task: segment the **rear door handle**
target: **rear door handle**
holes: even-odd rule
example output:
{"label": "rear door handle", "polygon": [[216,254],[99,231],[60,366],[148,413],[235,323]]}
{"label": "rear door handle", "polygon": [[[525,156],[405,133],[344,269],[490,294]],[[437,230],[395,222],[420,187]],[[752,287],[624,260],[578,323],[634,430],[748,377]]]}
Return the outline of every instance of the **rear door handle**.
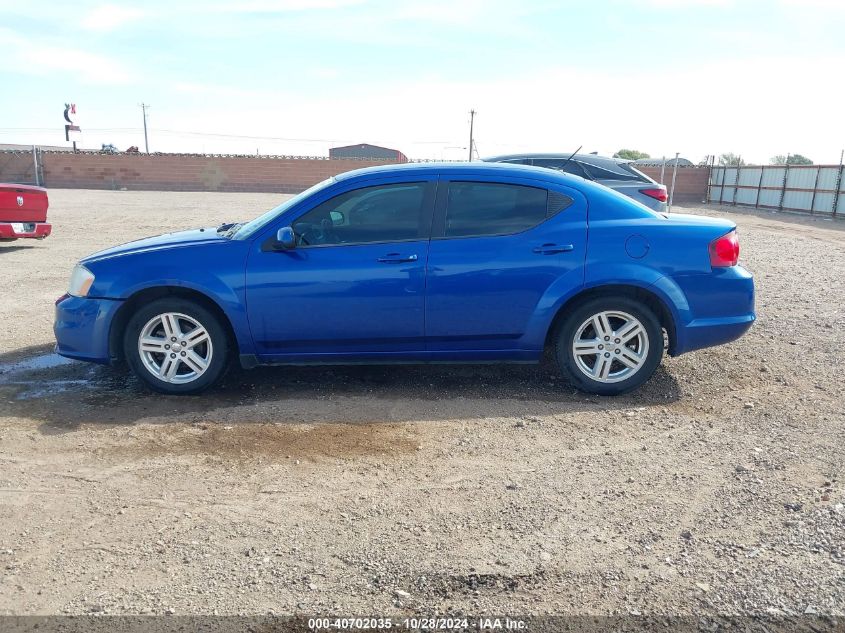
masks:
{"label": "rear door handle", "polygon": [[390,253],[386,255],[377,259],[378,263],[399,263],[414,262],[418,260],[418,254],[404,255],[397,253]]}
{"label": "rear door handle", "polygon": [[567,252],[574,250],[574,244],[567,244],[561,245],[557,244],[547,243],[532,249],[532,252],[538,254],[553,254]]}

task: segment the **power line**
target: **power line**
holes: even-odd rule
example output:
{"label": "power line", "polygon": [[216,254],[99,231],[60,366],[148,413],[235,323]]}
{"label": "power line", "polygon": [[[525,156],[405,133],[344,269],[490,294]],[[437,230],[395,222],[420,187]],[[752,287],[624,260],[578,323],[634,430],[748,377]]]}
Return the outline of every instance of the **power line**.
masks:
{"label": "power line", "polygon": [[[161,129],[157,128],[157,133],[175,135],[221,138],[276,141],[295,142],[349,143],[356,143],[351,139],[325,138],[297,138],[233,134],[200,132],[187,130],[181,130]],[[142,132],[144,128],[100,128],[86,127],[87,132],[113,132],[136,133]],[[0,128],[0,133],[54,131],[54,128]],[[443,145],[453,142],[445,140],[410,140],[405,143],[419,145]]]}
{"label": "power line", "polygon": [[[350,139],[326,138],[298,138],[280,137],[215,133],[211,133],[191,131],[157,129],[158,132],[190,136],[229,138],[256,140],[285,141],[288,142],[312,142],[335,143],[356,143]],[[425,141],[413,140],[411,141],[405,141],[411,144],[421,144],[442,145],[451,142],[443,140],[427,140]]]}

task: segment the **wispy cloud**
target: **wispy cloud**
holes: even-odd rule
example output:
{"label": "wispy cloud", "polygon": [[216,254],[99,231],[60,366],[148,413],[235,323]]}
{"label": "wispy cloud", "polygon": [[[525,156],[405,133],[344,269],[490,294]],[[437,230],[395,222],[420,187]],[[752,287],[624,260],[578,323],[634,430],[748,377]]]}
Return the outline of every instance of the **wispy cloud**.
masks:
{"label": "wispy cloud", "polygon": [[356,5],[366,4],[366,0],[247,0],[242,2],[204,5],[203,10],[215,13],[280,13],[310,11],[321,11],[344,8]]}
{"label": "wispy cloud", "polygon": [[682,10],[698,6],[729,6],[735,4],[735,0],[641,0],[645,5],[657,8],[666,8]]}
{"label": "wispy cloud", "polygon": [[107,4],[99,6],[90,11],[81,21],[81,26],[86,29],[96,31],[111,31],[119,28],[128,23],[136,20],[140,18],[144,15],[144,11],[140,9],[132,7],[120,6]]}
{"label": "wispy cloud", "polygon": [[123,65],[107,57],[76,48],[53,43],[48,40],[29,38],[9,29],[0,28],[0,41],[4,41],[4,53],[0,58],[0,67],[5,71],[33,75],[48,75],[55,72],[60,72],[76,77],[83,82],[95,84],[125,84],[130,82],[131,74]]}
{"label": "wispy cloud", "polygon": [[804,9],[810,9],[841,10],[845,9],[845,4],[840,0],[781,0],[782,5]]}

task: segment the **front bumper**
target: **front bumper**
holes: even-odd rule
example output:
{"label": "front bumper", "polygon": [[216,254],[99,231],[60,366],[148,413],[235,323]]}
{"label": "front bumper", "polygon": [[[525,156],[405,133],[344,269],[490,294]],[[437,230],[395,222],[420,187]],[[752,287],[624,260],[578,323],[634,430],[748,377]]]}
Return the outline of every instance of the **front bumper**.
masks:
{"label": "front bumper", "polygon": [[28,238],[43,239],[51,234],[52,228],[50,223],[26,222],[21,223],[13,222],[0,222],[0,239],[15,239]]}
{"label": "front bumper", "polygon": [[109,335],[112,321],[123,300],[83,298],[65,295],[56,302],[55,310],[54,333],[57,341],[56,352],[63,356],[79,360],[108,364],[111,360],[109,350]]}

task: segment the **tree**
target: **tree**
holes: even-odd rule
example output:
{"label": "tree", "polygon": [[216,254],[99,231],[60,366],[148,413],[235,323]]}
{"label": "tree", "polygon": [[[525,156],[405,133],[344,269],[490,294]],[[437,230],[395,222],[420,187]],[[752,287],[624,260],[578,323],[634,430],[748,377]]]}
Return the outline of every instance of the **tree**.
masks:
{"label": "tree", "polygon": [[641,159],[650,158],[649,154],[635,150],[625,149],[621,149],[612,156],[615,158],[630,160],[636,160]]}
{"label": "tree", "polygon": [[743,166],[747,163],[739,156],[733,153],[725,153],[720,155],[719,160],[719,165],[726,166]]}
{"label": "tree", "polygon": [[790,154],[786,156],[778,155],[771,158],[771,164],[776,165],[812,165],[813,161],[800,154]]}

